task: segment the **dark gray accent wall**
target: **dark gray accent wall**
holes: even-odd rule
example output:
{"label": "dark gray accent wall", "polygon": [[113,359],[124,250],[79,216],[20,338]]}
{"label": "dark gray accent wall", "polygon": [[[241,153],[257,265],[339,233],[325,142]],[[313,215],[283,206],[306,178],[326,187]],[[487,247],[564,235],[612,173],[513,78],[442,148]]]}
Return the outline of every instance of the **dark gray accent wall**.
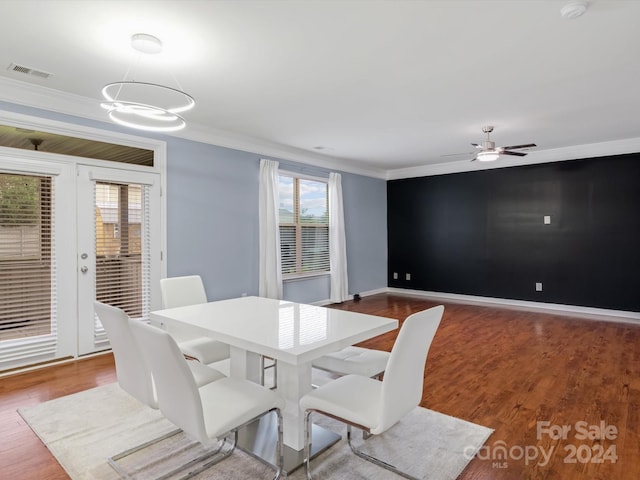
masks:
{"label": "dark gray accent wall", "polygon": [[[392,181],[388,182],[388,231],[389,245],[388,286],[421,290],[631,311],[640,310],[640,154],[623,155]],[[551,224],[544,224],[544,216],[551,216]],[[535,284],[542,283],[543,291],[536,291]],[[411,273],[411,280],[406,281],[406,273]],[[395,271],[399,279],[392,278]]]}

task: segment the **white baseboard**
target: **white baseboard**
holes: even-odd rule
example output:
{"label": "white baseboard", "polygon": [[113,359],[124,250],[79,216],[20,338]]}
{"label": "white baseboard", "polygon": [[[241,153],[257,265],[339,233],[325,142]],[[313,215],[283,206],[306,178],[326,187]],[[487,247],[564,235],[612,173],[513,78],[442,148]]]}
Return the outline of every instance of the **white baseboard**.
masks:
{"label": "white baseboard", "polygon": [[[369,296],[377,294],[385,293],[389,293],[389,289],[386,287],[361,293],[357,294],[361,297]],[[317,301],[311,303],[312,305],[323,306],[329,305],[334,303],[329,298],[325,300]],[[353,299],[354,293],[349,300]]]}
{"label": "white baseboard", "polygon": [[[517,309],[521,310],[534,311],[605,321],[610,321],[640,324],[640,312],[634,312],[568,305],[506,299],[491,297],[484,297],[468,295],[406,289],[390,287],[385,287],[377,289],[359,293],[361,298],[378,294],[387,293],[400,295],[415,296],[439,301]],[[328,300],[313,302],[314,305],[325,306],[334,303]]]}
{"label": "white baseboard", "polygon": [[395,294],[415,296],[437,300],[477,305],[495,306],[525,310],[546,312],[561,315],[574,316],[589,319],[632,323],[636,324],[640,323],[640,312],[634,312],[568,305],[506,299],[490,297],[484,297],[467,295],[405,289],[389,287],[384,291]]}
{"label": "white baseboard", "polygon": [[364,292],[360,293],[360,296],[363,297],[374,295],[382,293],[390,293],[390,289],[386,287],[378,289],[377,289]]}
{"label": "white baseboard", "polygon": [[309,303],[312,305],[319,306],[324,306],[329,305],[333,303],[335,303],[328,299],[325,300],[317,301]]}

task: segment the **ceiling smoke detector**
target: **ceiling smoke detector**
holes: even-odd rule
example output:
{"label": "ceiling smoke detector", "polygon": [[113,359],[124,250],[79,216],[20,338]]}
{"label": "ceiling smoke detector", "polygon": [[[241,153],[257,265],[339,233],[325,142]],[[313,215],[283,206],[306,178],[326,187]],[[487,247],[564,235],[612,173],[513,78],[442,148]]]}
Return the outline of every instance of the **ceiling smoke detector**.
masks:
{"label": "ceiling smoke detector", "polygon": [[574,19],[579,17],[583,15],[586,11],[589,5],[587,1],[574,1],[565,5],[561,8],[560,13],[563,18],[570,19]]}

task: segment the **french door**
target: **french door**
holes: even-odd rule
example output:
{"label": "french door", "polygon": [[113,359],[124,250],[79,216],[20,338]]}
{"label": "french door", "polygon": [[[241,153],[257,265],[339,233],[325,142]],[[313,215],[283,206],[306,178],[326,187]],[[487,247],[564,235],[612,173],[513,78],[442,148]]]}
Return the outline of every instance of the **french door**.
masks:
{"label": "french door", "polygon": [[78,268],[79,354],[84,354],[109,347],[106,335],[94,312],[93,301],[97,300],[121,308],[133,318],[148,320],[152,304],[152,294],[159,284],[160,274],[160,217],[157,213],[160,207],[160,187],[158,174],[117,170],[79,165],[77,191],[78,242],[77,259]]}
{"label": "french door", "polygon": [[0,148],[0,372],[27,365],[81,355],[108,348],[106,336],[94,313],[93,302],[97,299],[122,308],[134,318],[148,318],[149,310],[156,308],[161,270],[161,218],[159,174],[132,170],[84,165],[78,162],[59,162],[55,156],[42,153],[17,155]]}

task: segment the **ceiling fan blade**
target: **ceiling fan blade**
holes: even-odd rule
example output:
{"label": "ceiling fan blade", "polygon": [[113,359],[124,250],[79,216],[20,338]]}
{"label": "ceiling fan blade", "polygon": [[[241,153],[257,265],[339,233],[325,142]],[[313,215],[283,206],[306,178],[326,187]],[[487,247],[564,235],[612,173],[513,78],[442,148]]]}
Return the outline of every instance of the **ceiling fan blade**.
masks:
{"label": "ceiling fan blade", "polygon": [[514,152],[506,150],[501,152],[501,155],[505,155],[520,156],[525,156],[528,154],[524,152]]}
{"label": "ceiling fan blade", "polygon": [[501,147],[505,150],[512,150],[519,149],[536,147],[537,145],[533,143],[529,144],[527,144],[511,146],[507,146]]}
{"label": "ceiling fan blade", "polygon": [[476,148],[481,148],[484,146],[476,143],[472,143],[470,144]]}
{"label": "ceiling fan blade", "polygon": [[442,157],[458,156],[465,155],[471,155],[477,153],[474,151],[470,152],[464,152],[449,154],[439,155]]}

